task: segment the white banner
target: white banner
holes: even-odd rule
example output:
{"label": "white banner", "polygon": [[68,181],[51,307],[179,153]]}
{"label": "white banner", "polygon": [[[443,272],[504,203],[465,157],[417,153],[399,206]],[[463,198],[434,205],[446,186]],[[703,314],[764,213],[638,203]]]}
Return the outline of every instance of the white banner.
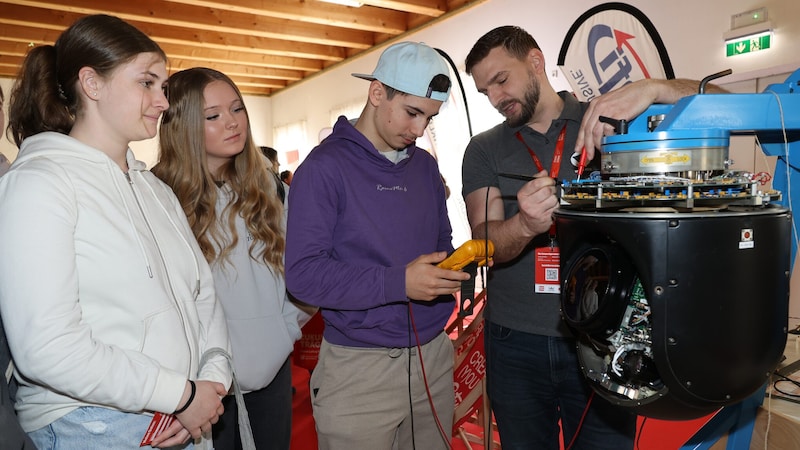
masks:
{"label": "white banner", "polygon": [[567,78],[577,98],[582,101],[588,101],[609,91],[636,80],[647,78],[660,78],[673,79],[674,75],[666,49],[654,26],[644,14],[634,7],[623,3],[606,3],[590,9],[575,22],[568,32],[562,45],[557,64]]}

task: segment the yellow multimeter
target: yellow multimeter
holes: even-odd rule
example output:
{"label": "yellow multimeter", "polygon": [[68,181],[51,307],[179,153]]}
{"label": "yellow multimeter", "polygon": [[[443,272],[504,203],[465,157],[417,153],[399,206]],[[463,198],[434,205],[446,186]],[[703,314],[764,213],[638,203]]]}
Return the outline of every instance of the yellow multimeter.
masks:
{"label": "yellow multimeter", "polygon": [[453,270],[460,270],[468,265],[469,263],[476,262],[478,266],[483,265],[490,261],[494,251],[494,247],[491,241],[477,239],[473,239],[466,242],[454,251],[444,260],[437,265],[438,267]]}
{"label": "yellow multimeter", "polygon": [[462,270],[470,274],[470,278],[462,282],[461,287],[461,293],[458,317],[464,317],[472,314],[475,294],[475,277],[479,266],[487,265],[491,258],[494,252],[494,246],[492,242],[488,240],[473,239],[466,242],[454,251],[444,260],[437,265],[437,267],[452,270]]}

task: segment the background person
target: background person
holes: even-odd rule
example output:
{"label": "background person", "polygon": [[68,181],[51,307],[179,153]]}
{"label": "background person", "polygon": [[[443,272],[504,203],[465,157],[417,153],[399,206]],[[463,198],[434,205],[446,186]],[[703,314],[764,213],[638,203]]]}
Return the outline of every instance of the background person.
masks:
{"label": "background person", "polygon": [[[10,167],[10,163],[7,158],[4,154],[0,153],[0,176],[4,175],[8,170]],[[2,116],[2,112],[0,112],[0,116]]]}
{"label": "background person", "polygon": [[[205,68],[194,68],[174,73],[168,80],[170,108],[164,113],[159,135],[160,161],[152,171],[172,187],[181,203],[205,257],[211,265],[218,297],[224,309],[232,344],[235,373],[242,389],[256,446],[260,450],[288,450],[290,444],[292,408],[292,378],[289,357],[295,341],[301,337],[300,327],[311,317],[288,300],[284,280],[285,210],[277,189],[282,184],[268,168],[269,163],[253,143],[247,112],[240,92],[232,80],[220,72]],[[215,449],[242,449],[235,398],[231,395],[222,399],[226,411],[213,428]]]}
{"label": "background person", "polygon": [[419,43],[401,42],[385,49],[372,75],[355,75],[370,81],[365,107],[354,124],[340,116],[330,136],[317,146],[297,169],[289,195],[291,207],[287,231],[287,285],[292,295],[321,308],[325,326],[318,362],[311,378],[312,402],[320,449],[430,449],[449,448],[454,406],[452,343],[443,330],[455,307],[452,295],[469,274],[435,267],[452,250],[450,222],[447,215],[444,187],[434,157],[414,145],[449,94],[449,70],[443,58],[434,49]]}
{"label": "background person", "polygon": [[285,184],[290,185],[291,185],[291,181],[293,176],[293,173],[289,170],[285,170],[280,173],[280,178]]}
{"label": "background person", "polygon": [[281,201],[284,202],[286,198],[286,188],[284,184],[288,185],[279,173],[279,169],[280,165],[278,159],[278,153],[274,148],[266,146],[259,146],[259,148],[268,161],[268,170],[278,181],[277,187],[278,195]]}
{"label": "background person", "polygon": [[[10,163],[7,158],[3,153],[0,153],[0,176],[4,175],[10,167]],[[0,89],[0,130],[4,130],[5,117],[3,109],[4,99],[4,95],[1,87]]]}
{"label": "background person", "polygon": [[[16,390],[12,390],[10,385],[13,369],[10,352],[2,323],[2,317],[0,317],[0,375],[3,379],[0,379],[0,448],[29,450],[35,448],[32,441],[22,429],[16,416],[13,402]],[[3,108],[4,100],[4,93],[0,87],[0,130],[4,129],[5,119]],[[0,177],[6,172],[9,165],[5,156],[0,153]]]}
{"label": "background person", "polygon": [[152,443],[165,448],[208,433],[222,411],[221,400],[232,378],[224,356],[213,356],[201,367],[203,352],[212,348],[230,349],[222,308],[216,301],[211,274],[172,191],[153,176],[128,148],[129,142],[155,137],[159,115],[169,106],[163,92],[167,77],[165,53],[149,37],[116,17],[95,15],[81,18],[60,35],[55,44],[34,47],[26,57],[10,97],[10,133],[21,150],[10,171],[0,179],[0,234],[5,238],[0,256],[0,308],[19,383],[16,408],[21,423],[39,448],[137,448],[155,412],[175,413],[177,420]]}

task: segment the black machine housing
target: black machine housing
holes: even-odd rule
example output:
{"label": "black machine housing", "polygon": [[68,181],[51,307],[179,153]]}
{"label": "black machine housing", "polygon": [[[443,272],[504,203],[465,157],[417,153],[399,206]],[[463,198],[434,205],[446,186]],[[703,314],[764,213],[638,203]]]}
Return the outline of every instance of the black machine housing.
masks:
{"label": "black machine housing", "polygon": [[557,238],[561,252],[563,318],[579,337],[578,350],[583,372],[595,391],[614,404],[632,408],[640,415],[670,420],[684,420],[701,417],[727,405],[742,401],[762,387],[782,356],[786,340],[789,296],[791,214],[786,208],[775,206],[730,207],[718,210],[679,212],[633,212],[561,208],[556,212]]}

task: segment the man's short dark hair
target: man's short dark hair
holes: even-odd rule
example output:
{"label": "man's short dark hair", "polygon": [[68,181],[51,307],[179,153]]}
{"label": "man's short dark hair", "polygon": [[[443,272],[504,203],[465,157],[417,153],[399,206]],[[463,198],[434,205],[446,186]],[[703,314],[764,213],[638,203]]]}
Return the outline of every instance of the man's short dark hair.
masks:
{"label": "man's short dark hair", "polygon": [[501,26],[490,31],[478,39],[470,51],[465,60],[465,72],[471,76],[472,68],[486,58],[492,49],[501,46],[511,55],[520,60],[524,60],[532,49],[540,49],[536,41],[528,32],[517,26]]}

